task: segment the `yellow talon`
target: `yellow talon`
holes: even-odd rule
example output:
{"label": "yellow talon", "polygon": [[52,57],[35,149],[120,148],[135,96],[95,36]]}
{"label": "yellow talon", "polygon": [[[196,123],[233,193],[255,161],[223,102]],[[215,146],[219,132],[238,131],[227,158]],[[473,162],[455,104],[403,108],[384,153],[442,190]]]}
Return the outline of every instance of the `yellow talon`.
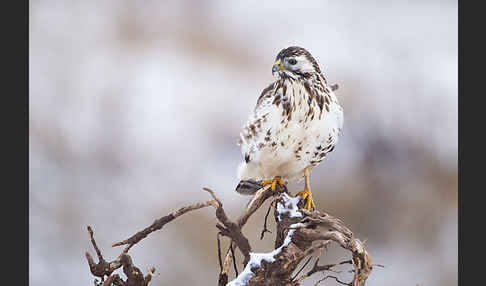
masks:
{"label": "yellow talon", "polygon": [[274,191],[276,189],[276,185],[278,184],[282,186],[284,186],[284,181],[278,176],[271,180],[263,180],[262,182],[264,186],[270,184],[272,185],[271,188]]}
{"label": "yellow talon", "polygon": [[296,196],[301,196],[302,198],[302,200],[306,200],[306,210],[310,211],[311,209],[315,209],[316,207],[312,197],[312,193],[311,193],[310,189],[304,189],[304,190],[297,193]]}
{"label": "yellow talon", "polygon": [[310,170],[312,169],[312,165],[311,167],[306,167],[304,170],[305,182],[305,186],[304,190],[297,193],[296,196],[301,196],[302,200],[306,200],[306,210],[310,211],[312,209],[316,209],[316,207],[312,197],[312,194],[310,188],[310,182],[309,178],[310,174]]}

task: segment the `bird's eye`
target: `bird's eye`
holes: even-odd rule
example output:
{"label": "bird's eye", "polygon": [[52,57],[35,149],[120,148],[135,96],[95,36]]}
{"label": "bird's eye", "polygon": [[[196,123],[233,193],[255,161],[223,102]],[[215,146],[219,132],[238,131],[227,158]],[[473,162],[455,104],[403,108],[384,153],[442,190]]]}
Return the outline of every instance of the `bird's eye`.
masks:
{"label": "bird's eye", "polygon": [[289,64],[294,65],[298,62],[294,59],[292,58],[288,60]]}

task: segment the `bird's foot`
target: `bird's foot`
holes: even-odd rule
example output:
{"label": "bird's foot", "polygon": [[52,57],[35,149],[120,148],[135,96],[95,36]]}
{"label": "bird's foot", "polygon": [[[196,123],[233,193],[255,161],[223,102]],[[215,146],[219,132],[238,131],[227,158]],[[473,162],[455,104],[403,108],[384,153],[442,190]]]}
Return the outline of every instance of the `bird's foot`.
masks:
{"label": "bird's foot", "polygon": [[271,184],[271,187],[272,191],[275,191],[277,183],[278,184],[281,186],[284,186],[284,181],[280,178],[282,177],[276,176],[278,177],[273,178],[273,180],[263,180],[262,182],[264,186]]}
{"label": "bird's foot", "polygon": [[316,209],[315,204],[312,198],[312,194],[310,190],[311,189],[304,189],[304,190],[297,193],[296,196],[301,196],[302,198],[302,200],[306,200],[306,210],[310,211],[312,209]]}

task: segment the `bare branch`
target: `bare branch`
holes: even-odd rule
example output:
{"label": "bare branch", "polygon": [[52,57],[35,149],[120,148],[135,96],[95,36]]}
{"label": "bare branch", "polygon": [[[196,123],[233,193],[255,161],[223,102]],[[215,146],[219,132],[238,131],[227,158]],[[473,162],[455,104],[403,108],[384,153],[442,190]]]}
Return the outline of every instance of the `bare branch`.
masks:
{"label": "bare branch", "polygon": [[251,247],[247,238],[243,234],[240,227],[235,223],[231,222],[226,215],[221,205],[220,204],[216,210],[216,216],[223,225],[217,223],[216,227],[220,230],[221,235],[226,236],[232,239],[232,240],[241,251],[245,258],[245,265],[249,261],[250,257],[249,253],[251,252]]}
{"label": "bare branch", "polygon": [[[190,211],[210,206],[214,207],[218,222],[216,226],[219,231],[217,235],[217,247],[220,270],[218,285],[228,285],[228,273],[232,263],[236,276],[235,280],[239,283],[229,283],[231,285],[299,285],[305,279],[314,274],[329,271],[338,273],[342,271],[333,268],[340,265],[349,264],[353,266],[353,280],[347,284],[335,276],[324,276],[316,285],[329,278],[333,278],[340,284],[354,286],[364,286],[366,281],[372,270],[373,266],[382,266],[371,264],[371,259],[363,244],[341,220],[323,212],[315,211],[310,212],[300,208],[303,202],[299,197],[295,198],[288,195],[286,186],[280,186],[273,192],[268,185],[258,190],[251,199],[244,211],[235,222],[231,221],[226,214],[222,203],[211,189],[203,188],[213,199],[183,207],[163,217],[156,220],[148,227],[138,232],[127,239],[113,244],[112,246],[127,245],[121,254],[111,262],[106,261],[96,243],[92,229],[88,226],[90,239],[98,258],[98,264],[87,251],[86,256],[92,275],[101,278],[101,282],[95,282],[95,286],[147,286],[154,275],[155,268],[150,268],[146,277],[133,263],[132,259],[127,253],[129,249],[153,232],[162,229],[165,224]],[[253,253],[250,243],[242,232],[242,228],[246,223],[251,215],[263,205],[266,200],[273,196],[265,217],[264,228],[261,234],[261,240],[266,232],[271,232],[267,228],[267,219],[273,205],[276,226],[275,249],[267,253]],[[352,259],[333,264],[319,265],[319,258],[317,258],[312,268],[304,274],[298,277],[310,262],[316,251],[321,251],[333,241],[352,254]],[[229,237],[231,242],[223,262],[221,258],[221,249],[220,236]],[[235,253],[236,246],[244,256],[243,264],[245,268],[240,274],[236,268]],[[118,274],[112,274],[115,270],[122,267],[127,280],[123,281]],[[301,268],[296,271],[303,260],[307,259]]]}
{"label": "bare branch", "polygon": [[235,259],[236,259],[235,256],[234,250],[232,245],[230,243],[230,248],[232,256],[233,262],[234,272],[235,270],[236,275],[238,275],[238,271]]}
{"label": "bare branch", "polygon": [[[243,214],[237,219],[237,223],[240,228],[243,228],[249,218],[256,210],[260,208],[263,203],[275,193],[271,189],[271,185],[266,185],[260,189],[255,193],[250,201],[247,206]],[[228,252],[226,255],[223,265],[223,268],[219,276],[219,285],[226,285],[228,281],[228,273],[231,263],[233,262],[231,254]],[[280,185],[278,185],[276,192],[282,191],[280,189]]]}
{"label": "bare branch", "polygon": [[151,233],[158,230],[162,229],[163,226],[178,217],[190,211],[210,206],[214,206],[218,202],[214,200],[207,201],[198,203],[183,207],[178,210],[173,212],[168,215],[158,219],[153,222],[150,226],[139,232],[138,232],[129,238],[125,240],[118,242],[113,243],[112,246],[113,247],[124,245],[128,246],[122,252],[127,253],[130,248],[137,243],[146,237]]}
{"label": "bare branch", "polygon": [[[134,266],[130,256],[122,251],[121,255],[111,262],[105,261],[95,241],[93,231],[89,225],[87,228],[94,248],[98,256],[99,262],[95,263],[91,255],[87,252],[85,253],[91,272],[95,276],[99,277],[103,280],[106,275],[107,279],[101,284],[94,284],[101,286],[109,286],[113,285],[118,286],[147,286],[151,279],[155,268],[150,268],[148,275],[144,277],[142,273],[138,268]],[[114,271],[123,266],[124,273],[127,277],[127,281],[123,281],[118,274],[111,275]]]}
{"label": "bare branch", "polygon": [[246,208],[244,213],[237,219],[237,224],[241,227],[243,227],[246,223],[248,219],[256,210],[260,208],[263,203],[269,198],[273,196],[274,194],[282,191],[286,191],[286,187],[284,190],[280,189],[280,185],[278,185],[277,190],[276,188],[275,192],[271,190],[271,185],[266,185],[255,193],[251,200],[248,204]]}

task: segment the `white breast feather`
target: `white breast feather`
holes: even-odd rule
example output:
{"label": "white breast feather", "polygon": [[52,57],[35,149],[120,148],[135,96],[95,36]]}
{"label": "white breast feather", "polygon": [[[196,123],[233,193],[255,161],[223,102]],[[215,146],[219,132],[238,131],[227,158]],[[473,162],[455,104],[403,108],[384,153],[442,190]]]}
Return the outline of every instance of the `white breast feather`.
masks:
{"label": "white breast feather", "polygon": [[[343,125],[343,111],[332,91],[329,92],[330,103],[328,112],[324,107],[322,116],[316,100],[312,100],[309,106],[307,91],[301,83],[293,81],[286,81],[288,99],[292,107],[291,120],[286,121],[287,116],[282,116],[283,110],[283,92],[281,87],[275,94],[273,89],[267,92],[256,106],[240,135],[240,143],[243,156],[249,155],[249,162],[242,162],[238,169],[238,177],[243,180],[248,179],[270,179],[279,175],[285,179],[301,178],[305,167],[312,165],[317,165],[326,156],[320,154],[336,145]],[[310,108],[314,109],[314,120],[306,119]],[[281,101],[278,106],[272,102],[280,95]]]}

